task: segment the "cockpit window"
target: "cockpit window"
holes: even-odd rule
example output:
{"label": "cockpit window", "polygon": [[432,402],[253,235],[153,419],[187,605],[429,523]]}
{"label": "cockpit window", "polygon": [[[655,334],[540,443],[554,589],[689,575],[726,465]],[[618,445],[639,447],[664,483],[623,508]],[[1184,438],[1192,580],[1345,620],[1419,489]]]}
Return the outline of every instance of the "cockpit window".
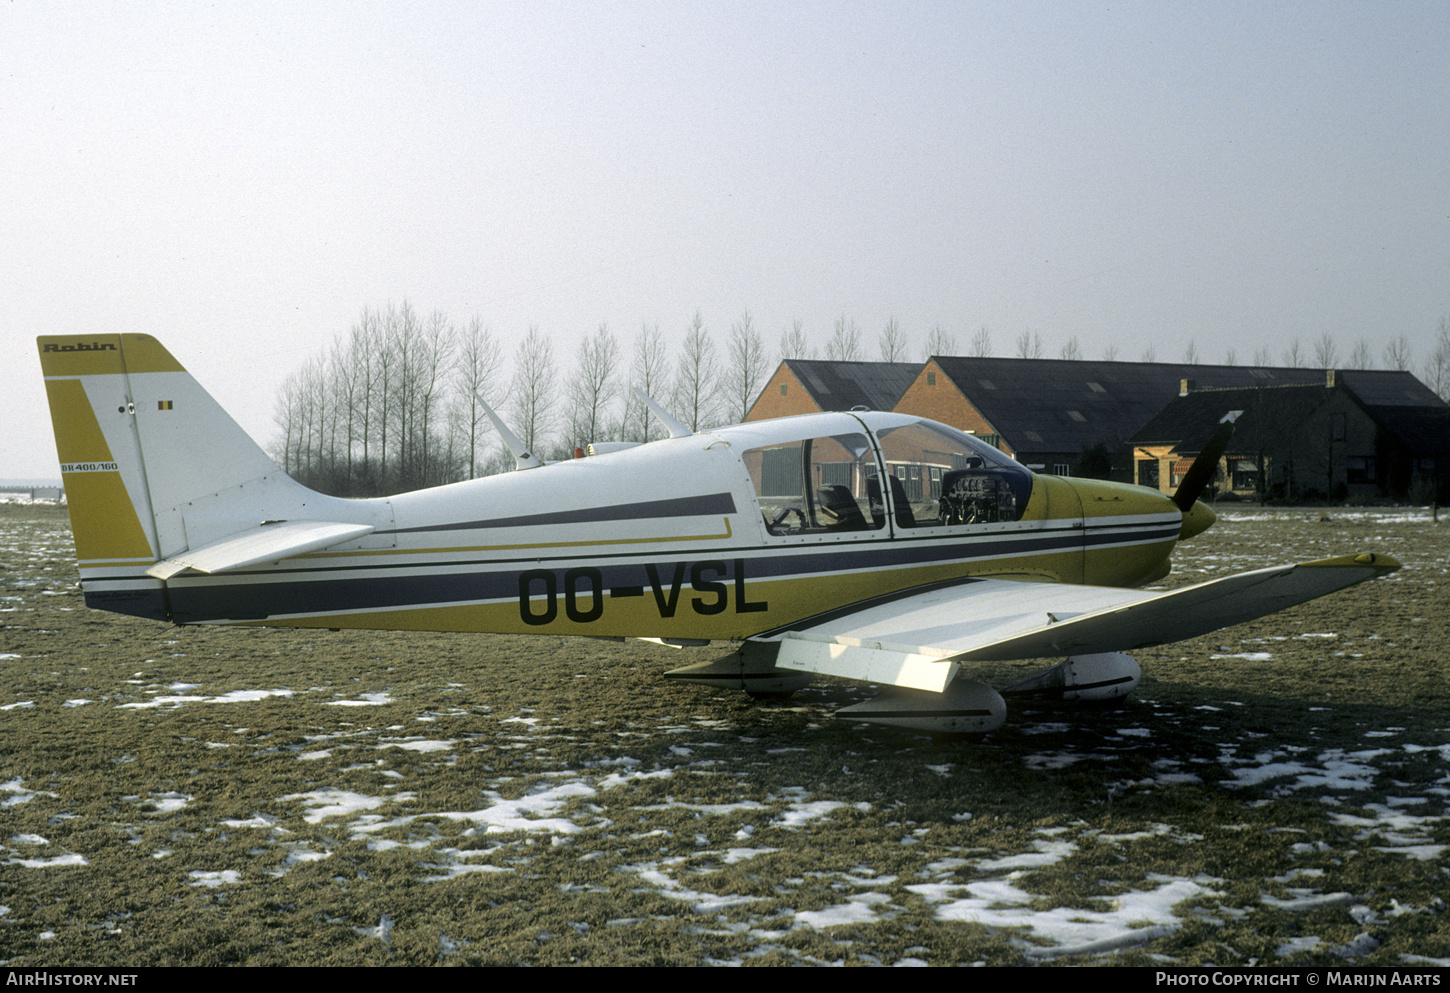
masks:
{"label": "cockpit window", "polygon": [[884,526],[884,513],[878,500],[874,506],[867,497],[871,485],[877,482],[877,464],[869,441],[864,433],[848,433],[747,450],[742,457],[749,472],[768,532],[775,535],[808,534],[877,530]]}
{"label": "cockpit window", "polygon": [[1019,521],[1031,492],[1031,473],[995,448],[971,436],[941,424],[925,421],[880,431],[878,437],[886,463],[896,526],[905,528]]}

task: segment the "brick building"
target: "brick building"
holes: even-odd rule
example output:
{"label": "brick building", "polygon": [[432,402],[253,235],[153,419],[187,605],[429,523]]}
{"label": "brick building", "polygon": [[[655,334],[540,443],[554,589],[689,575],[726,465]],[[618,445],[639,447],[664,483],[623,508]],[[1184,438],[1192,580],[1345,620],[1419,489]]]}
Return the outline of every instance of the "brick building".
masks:
{"label": "brick building", "polygon": [[747,414],[746,422],[800,414],[850,410],[857,407],[883,411],[891,411],[921,366],[916,363],[856,362],[791,359],[783,361],[767,383]]}

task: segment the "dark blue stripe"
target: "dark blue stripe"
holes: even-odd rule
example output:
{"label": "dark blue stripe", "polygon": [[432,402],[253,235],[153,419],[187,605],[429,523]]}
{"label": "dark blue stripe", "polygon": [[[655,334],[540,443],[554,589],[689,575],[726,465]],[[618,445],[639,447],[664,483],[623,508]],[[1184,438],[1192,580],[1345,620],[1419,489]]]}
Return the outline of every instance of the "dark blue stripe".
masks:
{"label": "dark blue stripe", "polygon": [[397,534],[573,524],[732,514],[737,512],[731,493],[723,492],[707,495],[527,515],[375,531],[376,534]]}
{"label": "dark blue stripe", "polygon": [[[560,573],[572,563],[587,563],[601,573],[603,589],[615,597],[656,597],[647,566],[653,565],[664,596],[669,597],[679,563],[718,563],[702,577],[706,582],[733,583],[736,559],[744,561],[747,580],[753,582],[844,570],[884,570],[961,563],[964,570],[977,560],[1081,550],[1084,545],[1170,540],[1178,535],[1178,526],[1150,525],[1135,533],[1103,534],[1070,528],[944,539],[937,535],[798,546],[784,554],[773,546],[721,549],[717,558],[705,550],[685,560],[665,558],[661,551],[611,554],[607,561],[599,555],[555,556],[449,563],[476,571],[437,572],[430,575],[398,575],[404,570],[418,569],[418,563],[386,563],[378,565],[337,565],[305,570],[268,569],[238,572],[237,577],[277,576],[275,583],[236,583],[231,576],[179,576],[168,583],[174,621],[182,623],[232,619],[261,619],[280,614],[318,614],[389,608],[423,607],[465,601],[518,601],[520,572],[546,567]],[[692,592],[689,564],[682,570],[681,591]],[[344,571],[372,573],[334,579],[329,574]],[[152,608],[140,607],[139,616],[155,616]]]}
{"label": "dark blue stripe", "polygon": [[[398,576],[401,570],[418,568],[416,563],[366,567],[384,574],[334,579],[325,575],[348,567],[332,567],[324,570],[248,572],[249,577],[271,573],[280,581],[267,583],[233,583],[229,577],[178,576],[168,584],[174,618],[179,624],[226,619],[260,619],[279,614],[328,613],[387,608],[422,607],[460,601],[518,600],[520,572],[545,566],[559,572],[571,562],[587,562],[600,571],[605,591],[618,589],[621,596],[656,596],[646,567],[652,564],[667,597],[681,559],[666,559],[657,552],[632,554],[629,561],[602,561],[598,555],[478,563],[486,570]],[[766,549],[727,549],[717,558],[706,553],[686,559],[680,589],[691,592],[690,565],[713,562],[720,565],[702,578],[709,582],[732,583],[735,559],[743,560],[749,582],[844,570],[884,570],[971,560],[1079,549],[1083,532],[1063,530],[1053,534],[1020,535],[1010,539],[875,541],[808,546],[784,555],[759,554]]]}

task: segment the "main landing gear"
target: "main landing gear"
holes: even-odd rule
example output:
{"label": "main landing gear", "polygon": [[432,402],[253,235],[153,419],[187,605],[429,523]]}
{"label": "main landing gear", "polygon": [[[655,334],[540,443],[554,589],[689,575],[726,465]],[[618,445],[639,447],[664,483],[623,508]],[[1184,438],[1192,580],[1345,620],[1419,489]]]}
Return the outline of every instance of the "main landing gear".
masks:
{"label": "main landing gear", "polygon": [[[836,711],[838,717],[938,734],[981,735],[1001,727],[1006,718],[1006,700],[1106,707],[1121,705],[1141,680],[1139,663],[1124,653],[1114,652],[1070,657],[1056,665],[999,690],[978,681],[957,677],[941,693],[890,687],[870,700]],[[666,677],[721,688],[742,689],[755,699],[783,699],[810,682],[809,674],[774,668],[773,653],[741,650],[723,658],[668,672]]]}

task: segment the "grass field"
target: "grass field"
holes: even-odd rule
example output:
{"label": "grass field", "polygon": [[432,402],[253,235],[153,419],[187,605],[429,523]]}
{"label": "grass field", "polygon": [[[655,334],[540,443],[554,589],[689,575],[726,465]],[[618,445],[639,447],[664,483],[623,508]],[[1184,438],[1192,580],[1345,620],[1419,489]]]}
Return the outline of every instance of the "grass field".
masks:
{"label": "grass field", "polygon": [[[1145,682],[1123,709],[1019,711],[982,743],[951,742],[833,719],[832,712],[875,693],[863,684],[821,683],[776,706],[662,681],[661,672],[726,651],[545,638],[168,627],[85,610],[77,593],[67,519],[56,508],[0,504],[0,961],[7,965],[562,964],[1450,964],[1450,526],[1421,511],[1224,511],[1216,528],[1181,547],[1170,586],[1278,563],[1374,549],[1406,563],[1396,575],[1208,638],[1138,653]],[[1031,667],[998,667],[1001,682]]]}

